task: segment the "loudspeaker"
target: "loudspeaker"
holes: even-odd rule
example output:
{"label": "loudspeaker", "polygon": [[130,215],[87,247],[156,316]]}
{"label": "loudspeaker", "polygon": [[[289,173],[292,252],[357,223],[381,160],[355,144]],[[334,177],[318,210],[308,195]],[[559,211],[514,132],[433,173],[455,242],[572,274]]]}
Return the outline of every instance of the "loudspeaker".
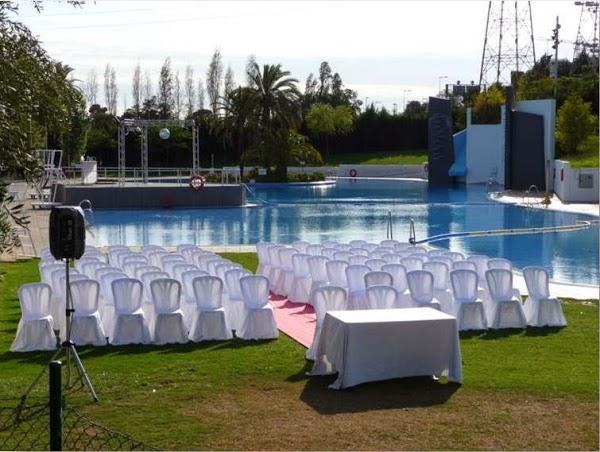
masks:
{"label": "loudspeaker", "polygon": [[55,259],[61,259],[65,258],[74,259],[78,259],[83,255],[85,248],[85,222],[82,212],[75,207],[61,206],[52,208],[49,221],[49,240],[50,250]]}

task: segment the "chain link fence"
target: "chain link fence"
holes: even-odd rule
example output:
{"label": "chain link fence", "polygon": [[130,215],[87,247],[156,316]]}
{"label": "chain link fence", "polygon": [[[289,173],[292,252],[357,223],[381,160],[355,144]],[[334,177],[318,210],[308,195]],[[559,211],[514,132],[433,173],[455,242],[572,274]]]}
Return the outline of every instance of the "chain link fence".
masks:
{"label": "chain link fence", "polygon": [[[13,401],[13,406],[5,407],[0,407],[0,450],[104,450],[108,451],[117,450],[131,451],[138,450],[159,450],[154,447],[137,440],[126,434],[115,431],[92,420],[83,414],[75,407],[69,404],[64,393],[60,393],[60,388],[59,393],[42,400],[25,397]],[[58,407],[53,404],[52,400],[58,400]]]}

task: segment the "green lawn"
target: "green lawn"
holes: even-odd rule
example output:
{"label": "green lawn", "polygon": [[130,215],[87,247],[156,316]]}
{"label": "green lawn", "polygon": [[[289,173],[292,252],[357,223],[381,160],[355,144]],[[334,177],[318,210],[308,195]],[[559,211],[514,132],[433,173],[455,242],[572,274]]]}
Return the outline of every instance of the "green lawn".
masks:
{"label": "green lawn", "polygon": [[599,136],[590,136],[583,145],[580,153],[571,155],[566,155],[559,157],[562,160],[569,161],[572,168],[598,168],[600,165],[599,151],[600,152]]}
{"label": "green lawn", "polygon": [[[428,379],[409,379],[370,384],[339,392],[327,389],[332,377],[306,378],[305,373],[310,367],[304,359],[304,348],[282,334],[277,341],[247,342],[238,341],[164,346],[140,346],[81,348],[81,356],[100,397],[100,403],[93,404],[84,393],[73,394],[69,399],[95,421],[128,434],[150,445],[170,449],[559,449],[596,449],[598,444],[598,303],[563,302],[569,326],[563,329],[533,329],[461,335],[464,381],[462,386],[436,383]],[[19,315],[17,288],[24,283],[38,280],[37,260],[0,265],[4,276],[0,283],[0,396],[5,406],[11,406],[49,357],[48,353],[13,354],[7,351],[14,336]],[[256,267],[256,254],[226,254],[253,271]],[[46,387],[40,383],[35,396],[43,396]]]}
{"label": "green lawn", "polygon": [[358,153],[338,154],[332,155],[325,159],[328,166],[336,166],[340,164],[369,164],[390,165],[405,164],[410,165],[417,164],[421,164],[427,161],[428,157],[427,150],[407,150],[409,151],[389,152],[380,152]]}

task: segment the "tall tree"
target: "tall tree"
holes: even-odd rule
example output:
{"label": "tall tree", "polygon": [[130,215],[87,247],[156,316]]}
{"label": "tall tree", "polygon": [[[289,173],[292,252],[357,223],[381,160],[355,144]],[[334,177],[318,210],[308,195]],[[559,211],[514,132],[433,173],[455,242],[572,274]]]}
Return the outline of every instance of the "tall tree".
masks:
{"label": "tall tree", "polygon": [[227,98],[231,92],[235,89],[235,86],[234,73],[231,67],[229,65],[225,74],[224,83],[224,97]]}
{"label": "tall tree", "polygon": [[117,115],[118,88],[116,76],[116,71],[114,67],[111,67],[109,84],[110,88],[110,92],[111,96],[109,110],[112,115]]}
{"label": "tall tree", "polygon": [[143,88],[143,102],[149,101],[153,96],[152,81],[151,76],[149,70],[146,70],[144,75]]}
{"label": "tall tree", "polygon": [[181,87],[181,83],[179,74],[178,70],[175,75],[174,82],[174,92],[173,96],[174,104],[174,113],[176,119],[180,119],[182,108],[183,99],[183,95]]}
{"label": "tall tree", "polygon": [[105,102],[109,112],[112,116],[117,114],[117,103],[118,89],[116,79],[116,71],[108,62],[104,71],[104,88]]}
{"label": "tall tree", "polygon": [[191,116],[194,110],[195,100],[194,73],[193,67],[189,64],[186,68],[184,86],[185,96],[186,112],[186,116]]}
{"label": "tall tree", "polygon": [[223,83],[223,68],[222,57],[219,49],[215,49],[214,53],[208,68],[206,78],[206,92],[208,96],[211,109],[213,113],[217,113],[222,83]]}
{"label": "tall tree", "polygon": [[287,167],[289,159],[289,135],[290,129],[297,127],[300,121],[301,111],[299,103],[300,93],[297,88],[298,81],[290,76],[290,72],[282,70],[281,65],[264,65],[262,70],[255,64],[253,81],[256,88],[259,138],[264,149],[264,153],[274,165],[277,177],[283,180],[287,179]]}
{"label": "tall tree", "polygon": [[86,80],[84,84],[84,92],[88,106],[93,105],[97,103],[98,85],[97,74],[96,70],[93,68],[88,72]]}
{"label": "tall tree", "polygon": [[171,62],[170,57],[167,57],[162,66],[160,71],[158,89],[158,104],[161,116],[164,119],[169,119],[172,115],[174,103],[174,81],[171,69]]}
{"label": "tall tree", "polygon": [[132,81],[132,89],[133,107],[137,117],[139,118],[142,101],[142,88],[141,84],[142,82],[141,67],[139,62],[135,65]]}
{"label": "tall tree", "polygon": [[205,91],[204,84],[201,78],[198,80],[197,95],[197,104],[198,110],[203,110],[205,105]]}
{"label": "tall tree", "polygon": [[257,67],[256,58],[254,54],[250,54],[248,57],[246,64],[245,70],[246,76],[246,83],[248,87],[254,87],[253,83],[254,83],[255,68]]}

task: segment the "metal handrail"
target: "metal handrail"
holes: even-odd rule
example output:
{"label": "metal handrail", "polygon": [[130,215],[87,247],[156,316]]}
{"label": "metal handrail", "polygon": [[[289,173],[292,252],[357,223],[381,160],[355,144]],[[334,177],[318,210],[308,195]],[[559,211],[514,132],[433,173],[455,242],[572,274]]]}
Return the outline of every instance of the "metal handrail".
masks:
{"label": "metal handrail", "polygon": [[393,229],[392,214],[390,210],[388,212],[386,228],[386,238],[390,240],[393,240]]}

